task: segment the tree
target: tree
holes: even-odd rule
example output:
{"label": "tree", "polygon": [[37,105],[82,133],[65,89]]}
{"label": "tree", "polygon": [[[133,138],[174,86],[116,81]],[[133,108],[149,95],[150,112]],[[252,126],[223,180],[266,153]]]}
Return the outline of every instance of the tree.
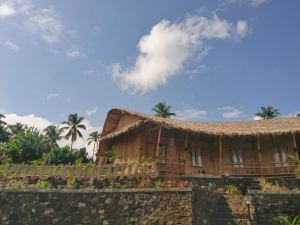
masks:
{"label": "tree", "polygon": [[63,132],[67,130],[65,137],[68,141],[71,137],[71,144],[70,146],[72,151],[73,143],[77,140],[78,136],[81,138],[83,137],[82,132],[81,134],[80,130],[86,130],[86,128],[84,124],[82,124],[82,121],[85,119],[82,117],[78,117],[77,113],[73,114],[69,114],[67,120],[61,123],[67,126],[61,128],[62,133]]}
{"label": "tree", "polygon": [[48,153],[51,147],[47,145],[45,141],[45,136],[40,133],[36,128],[32,127],[25,127],[23,132],[17,134],[1,145],[1,152],[9,158],[11,158],[13,163],[23,163],[21,162],[27,163],[34,160],[41,159],[43,155]]}
{"label": "tree", "polygon": [[271,106],[262,106],[261,108],[261,112],[256,113],[255,115],[263,119],[271,119],[277,117],[280,113],[279,109],[277,109]]}
{"label": "tree", "polygon": [[172,112],[171,111],[171,106],[168,105],[164,102],[158,102],[160,103],[156,104],[154,108],[152,108],[152,112],[153,111],[156,113],[155,116],[163,117],[164,118],[168,118],[172,116],[175,116],[176,114]]}
{"label": "tree", "polygon": [[4,115],[0,113],[0,127],[2,124],[2,126],[6,125],[6,122],[1,119],[5,118],[5,116]]}
{"label": "tree", "polygon": [[99,138],[100,140],[101,134],[99,132],[95,131],[89,134],[88,142],[88,146],[89,145],[93,143],[93,152],[92,159],[94,156],[95,147],[99,148],[98,147],[99,143]]}
{"label": "tree", "polygon": [[0,142],[4,142],[8,141],[10,136],[9,132],[8,132],[6,127],[2,125],[0,125]]}
{"label": "tree", "polygon": [[25,126],[24,125],[20,123],[15,123],[17,124],[9,125],[8,124],[8,128],[10,132],[13,136],[18,134],[22,132],[24,132],[25,128],[24,130]]}
{"label": "tree", "polygon": [[75,164],[77,158],[75,152],[72,151],[69,146],[64,146],[66,147],[56,147],[52,148],[49,154],[50,156],[50,163],[55,165],[64,164],[69,164],[67,163]]}
{"label": "tree", "polygon": [[60,128],[59,130],[59,126],[50,125],[49,127],[48,125],[48,127],[44,129],[46,141],[51,147],[51,148],[58,147],[57,141],[61,140],[62,136],[61,135],[62,132]]}

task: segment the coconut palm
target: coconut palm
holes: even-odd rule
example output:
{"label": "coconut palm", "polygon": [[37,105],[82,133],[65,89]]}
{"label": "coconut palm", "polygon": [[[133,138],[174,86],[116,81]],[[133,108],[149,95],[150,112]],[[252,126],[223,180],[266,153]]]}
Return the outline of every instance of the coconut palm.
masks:
{"label": "coconut palm", "polygon": [[4,115],[0,113],[0,125],[6,125],[6,122],[1,119],[3,119],[6,117]]}
{"label": "coconut palm", "polygon": [[84,137],[80,131],[81,130],[86,130],[86,128],[84,124],[82,124],[82,121],[85,119],[82,117],[78,117],[77,113],[74,114],[69,114],[67,120],[62,122],[63,125],[67,125],[66,126],[61,128],[61,130],[62,132],[67,131],[65,137],[67,140],[71,138],[71,143],[70,147],[72,151],[73,144],[77,139],[79,135],[80,138]]}
{"label": "coconut palm", "polygon": [[94,153],[96,146],[98,149],[99,142],[100,136],[101,138],[101,133],[100,133],[96,131],[95,131],[89,134],[88,142],[88,146],[89,145],[93,143],[93,153],[92,158],[94,157]]}
{"label": "coconut palm", "polygon": [[58,128],[60,127],[59,126],[51,125],[44,129],[46,141],[50,146],[51,148],[58,147],[57,141],[61,140],[62,136],[61,137],[62,130]]}
{"label": "coconut palm", "polygon": [[20,123],[15,123],[17,124],[9,125],[8,124],[8,128],[10,132],[12,135],[16,135],[20,133],[21,132],[23,132],[25,127],[24,125]]}
{"label": "coconut palm", "polygon": [[274,219],[274,220],[278,222],[282,225],[299,225],[300,223],[300,215],[294,217],[288,216],[279,216]]}
{"label": "coconut palm", "polygon": [[256,113],[255,115],[263,119],[271,119],[277,117],[280,113],[279,109],[277,109],[271,106],[262,106],[261,108],[261,112]]}
{"label": "coconut palm", "polygon": [[177,115],[175,113],[171,112],[171,106],[170,106],[164,102],[158,102],[160,103],[156,104],[154,108],[152,108],[152,112],[153,110],[156,114],[154,115],[157,116],[165,118],[169,118],[169,117]]}

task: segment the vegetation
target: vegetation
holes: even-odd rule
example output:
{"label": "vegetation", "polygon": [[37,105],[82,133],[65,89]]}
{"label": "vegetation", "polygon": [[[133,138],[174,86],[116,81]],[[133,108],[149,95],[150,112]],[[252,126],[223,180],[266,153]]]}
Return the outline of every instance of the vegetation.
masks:
{"label": "vegetation", "polygon": [[280,113],[279,109],[277,109],[271,106],[262,106],[261,108],[261,112],[256,113],[255,115],[263,119],[271,119],[277,117]]}
{"label": "vegetation", "polygon": [[60,129],[62,132],[67,131],[65,137],[68,141],[71,137],[71,143],[70,147],[72,151],[73,148],[73,144],[77,139],[79,135],[80,138],[84,137],[83,136],[80,130],[86,130],[86,128],[84,124],[82,124],[82,121],[85,119],[82,117],[78,117],[77,113],[73,114],[69,114],[67,120],[62,122],[63,125],[66,125]]}
{"label": "vegetation", "polygon": [[113,151],[113,146],[112,148],[106,151],[105,153],[105,157],[107,157],[108,161],[108,162],[112,163],[115,159],[116,158],[116,154],[114,150]]}
{"label": "vegetation", "polygon": [[278,222],[282,225],[300,225],[300,215],[298,215],[294,217],[292,216],[279,216],[274,218],[274,220]]}
{"label": "vegetation", "polygon": [[21,162],[28,163],[34,160],[41,159],[45,153],[46,155],[50,151],[50,147],[45,141],[45,136],[39,132],[36,128],[32,127],[25,127],[23,131],[15,135],[6,142],[0,145],[0,153],[11,159],[12,163],[23,163]]}
{"label": "vegetation", "polygon": [[277,182],[274,184],[268,182],[267,183],[264,179],[260,181],[260,184],[262,191],[270,191],[274,192],[287,191],[288,189],[286,187],[282,186],[280,186]]}
{"label": "vegetation", "polygon": [[172,112],[171,111],[171,106],[170,106],[164,102],[158,102],[160,103],[156,104],[154,108],[152,108],[152,112],[153,111],[155,112],[155,116],[163,117],[164,118],[168,118],[172,116],[175,116],[176,114]]}
{"label": "vegetation", "polygon": [[44,129],[46,141],[51,147],[51,148],[58,147],[57,141],[61,140],[62,136],[61,135],[62,131],[58,128],[60,127],[58,126],[51,125],[49,126],[48,127]]}
{"label": "vegetation", "polygon": [[226,185],[224,188],[224,193],[228,195],[240,195],[241,193],[239,189],[236,185]]}
{"label": "vegetation", "polygon": [[96,148],[100,147],[99,146],[99,140],[101,136],[101,133],[100,133],[96,131],[95,131],[91,133],[90,134],[88,140],[88,145],[92,144],[93,142],[93,150],[92,159],[94,156],[95,147]]}
{"label": "vegetation", "polygon": [[[63,127],[61,128],[55,125],[51,125],[45,128],[42,132],[33,127],[29,127],[26,125],[20,123],[12,124],[7,124],[4,120],[3,122],[4,115],[0,114],[0,165],[5,165],[8,163],[24,163],[36,165],[40,165],[45,160],[55,165],[62,164],[84,164],[93,162],[88,156],[86,148],[77,149],[73,149],[73,145],[76,140],[83,137],[80,131],[86,129],[84,124],[82,123],[83,119],[76,114],[71,114],[68,116],[68,120],[63,122]],[[66,146],[61,148],[58,144],[63,137],[63,131],[67,131],[65,136],[67,139],[71,138],[71,147]],[[99,140],[100,134],[97,132],[92,132],[88,141],[90,144],[97,139],[96,138],[92,139],[93,135],[97,134]],[[94,143],[94,151],[98,143]]]}

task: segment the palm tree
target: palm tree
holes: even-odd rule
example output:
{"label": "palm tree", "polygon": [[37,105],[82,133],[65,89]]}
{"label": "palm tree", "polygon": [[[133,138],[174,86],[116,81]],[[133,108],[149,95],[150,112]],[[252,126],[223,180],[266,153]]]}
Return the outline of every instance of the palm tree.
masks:
{"label": "palm tree", "polygon": [[153,111],[156,113],[155,116],[163,117],[164,118],[168,118],[172,116],[175,116],[176,114],[172,112],[171,111],[171,106],[168,105],[164,102],[158,102],[160,103],[156,104],[154,108],[152,108],[152,112]]}
{"label": "palm tree", "polygon": [[44,129],[46,140],[46,141],[50,146],[51,148],[56,147],[58,147],[57,141],[61,140],[62,136],[61,137],[62,130],[58,128],[60,127],[58,126],[51,125],[49,126],[48,127]]}
{"label": "palm tree", "polygon": [[69,114],[67,120],[61,123],[67,126],[61,128],[61,130],[63,133],[66,129],[67,131],[67,132],[65,136],[66,139],[68,139],[71,137],[71,149],[72,151],[73,144],[77,139],[78,135],[81,139],[83,136],[79,129],[86,130],[86,128],[84,124],[82,124],[82,121],[85,119],[82,117],[78,117],[77,113],[73,114]]}
{"label": "palm tree", "polygon": [[2,120],[2,119],[6,117],[4,115],[0,113],[0,125],[6,125],[6,122]]}
{"label": "palm tree", "polygon": [[277,109],[271,106],[265,106],[261,107],[261,109],[262,111],[255,114],[257,116],[263,119],[271,119],[277,117],[280,113],[279,109]]}
{"label": "palm tree", "polygon": [[24,125],[20,123],[15,123],[17,124],[9,125],[8,124],[9,131],[10,129],[10,133],[13,135],[16,135],[24,131]]}
{"label": "palm tree", "polygon": [[97,146],[98,149],[99,140],[101,136],[101,133],[100,133],[96,131],[95,131],[89,134],[88,142],[88,146],[89,145],[93,143],[94,144],[93,147],[93,152],[92,159],[94,156],[95,147]]}

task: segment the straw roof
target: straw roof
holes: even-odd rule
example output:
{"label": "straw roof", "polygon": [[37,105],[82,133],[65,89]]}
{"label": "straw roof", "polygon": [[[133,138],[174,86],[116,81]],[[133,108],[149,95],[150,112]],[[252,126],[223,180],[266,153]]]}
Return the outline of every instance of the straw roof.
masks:
{"label": "straw roof", "polygon": [[114,131],[104,136],[103,139],[105,139],[113,136],[117,136],[121,133],[125,133],[129,131],[129,130],[133,130],[139,127],[146,122],[159,125],[166,128],[172,128],[190,132],[211,135],[234,136],[264,135],[274,135],[285,134],[289,133],[300,132],[300,117],[291,117],[274,119],[264,120],[238,121],[240,122],[197,122],[174,119],[165,118],[149,115],[142,113],[134,112],[122,109],[112,109],[108,114],[115,112],[119,112],[123,114],[127,114],[136,117],[141,120],[130,125]]}

